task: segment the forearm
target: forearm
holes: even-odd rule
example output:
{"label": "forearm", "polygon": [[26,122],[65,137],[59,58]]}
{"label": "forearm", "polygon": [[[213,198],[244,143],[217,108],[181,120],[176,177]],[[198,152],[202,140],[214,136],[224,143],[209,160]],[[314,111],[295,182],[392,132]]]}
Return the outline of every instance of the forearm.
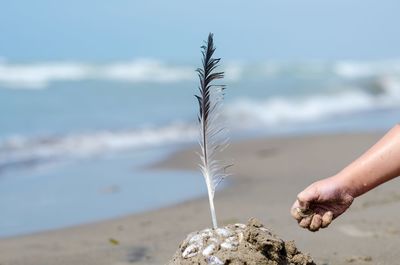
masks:
{"label": "forearm", "polygon": [[381,184],[400,175],[400,125],[396,125],[382,138],[364,154],[335,176],[341,182],[346,183],[349,193],[355,197],[359,196]]}

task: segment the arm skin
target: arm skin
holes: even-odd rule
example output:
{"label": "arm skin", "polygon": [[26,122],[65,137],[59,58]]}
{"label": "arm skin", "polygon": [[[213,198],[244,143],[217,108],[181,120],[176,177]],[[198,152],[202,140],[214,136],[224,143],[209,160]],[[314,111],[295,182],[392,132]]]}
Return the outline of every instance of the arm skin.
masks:
{"label": "arm skin", "polygon": [[[327,227],[333,220],[347,210],[355,198],[365,193],[381,184],[390,180],[400,175],[400,125],[396,125],[382,138],[377,143],[361,156],[337,174],[331,177],[315,182],[298,194],[298,198],[292,207],[291,212],[292,216],[298,221],[301,227],[314,231]],[[312,214],[305,214],[307,209],[311,210]]]}
{"label": "arm skin", "polygon": [[381,184],[390,180],[400,175],[400,125],[396,125],[381,139],[371,148],[359,158],[338,174],[339,181],[345,182],[349,189],[349,191],[353,197],[357,197],[365,193]]}

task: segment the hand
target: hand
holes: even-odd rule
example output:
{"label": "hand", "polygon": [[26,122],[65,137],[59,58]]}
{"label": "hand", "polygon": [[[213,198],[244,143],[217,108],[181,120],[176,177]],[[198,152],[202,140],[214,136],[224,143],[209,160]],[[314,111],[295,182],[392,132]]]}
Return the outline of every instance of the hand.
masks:
{"label": "hand", "polygon": [[309,186],[297,196],[297,200],[293,205],[291,211],[292,216],[297,220],[300,226],[314,232],[326,227],[336,218],[348,209],[352,203],[354,198],[350,193],[343,181],[336,177],[332,177],[315,182]]}

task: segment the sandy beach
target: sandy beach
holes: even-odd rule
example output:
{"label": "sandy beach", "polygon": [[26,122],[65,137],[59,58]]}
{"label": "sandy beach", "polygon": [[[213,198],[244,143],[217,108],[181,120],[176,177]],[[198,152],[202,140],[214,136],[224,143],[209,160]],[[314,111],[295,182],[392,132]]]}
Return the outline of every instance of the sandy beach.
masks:
{"label": "sandy beach", "polygon": [[[395,180],[380,187],[357,199],[347,213],[333,223],[328,229],[313,233],[300,229],[289,213],[290,207],[299,192],[310,183],[320,178],[327,177],[337,172],[367,149],[380,137],[383,133],[365,133],[361,134],[317,135],[309,136],[246,140],[233,143],[223,156],[234,161],[233,173],[224,189],[217,192],[215,201],[218,217],[221,224],[244,222],[251,217],[256,217],[285,240],[294,240],[301,251],[310,253],[318,264],[400,264],[400,255],[398,250],[400,243],[400,180]],[[58,230],[0,240],[0,265],[91,265],[116,264],[165,264],[172,256],[181,240],[190,232],[211,226],[207,198],[204,197],[166,208],[107,221]],[[144,170],[196,169],[198,160],[193,148],[176,153]]]}

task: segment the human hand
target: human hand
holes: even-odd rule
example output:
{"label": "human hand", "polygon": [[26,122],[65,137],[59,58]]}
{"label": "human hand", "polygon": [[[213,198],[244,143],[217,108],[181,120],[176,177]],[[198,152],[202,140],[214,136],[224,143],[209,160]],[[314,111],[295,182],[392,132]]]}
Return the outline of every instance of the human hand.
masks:
{"label": "human hand", "polygon": [[342,180],[336,177],[324,179],[313,183],[300,193],[298,195],[296,200],[291,209],[291,214],[298,222],[300,226],[314,232],[326,227],[336,218],[348,209],[352,203],[354,198],[350,193],[348,188]]}

